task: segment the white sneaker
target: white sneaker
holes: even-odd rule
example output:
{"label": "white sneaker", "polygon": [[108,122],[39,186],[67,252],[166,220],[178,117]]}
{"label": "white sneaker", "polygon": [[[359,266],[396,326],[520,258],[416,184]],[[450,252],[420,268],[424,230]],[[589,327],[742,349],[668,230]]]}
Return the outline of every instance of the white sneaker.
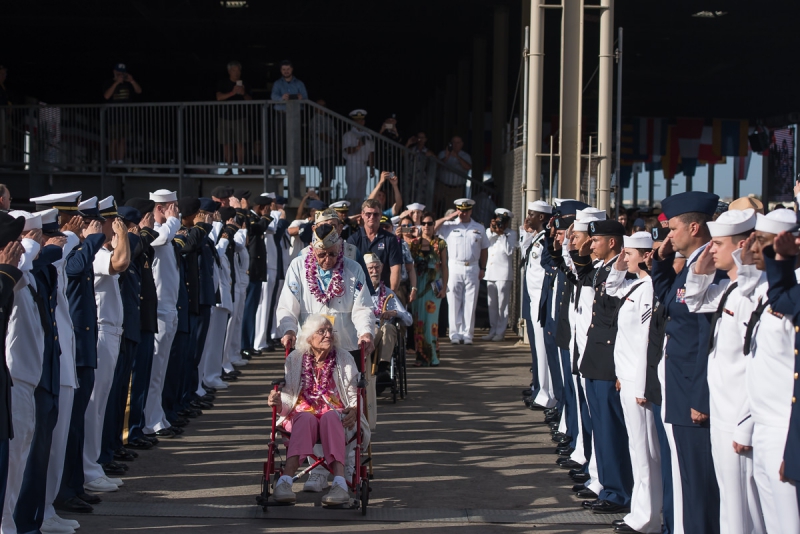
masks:
{"label": "white sneaker", "polygon": [[327,472],[326,474],[311,472],[308,477],[308,478],[303,487],[303,492],[314,492],[316,493],[321,492],[328,487]]}
{"label": "white sneaker", "polygon": [[450,343],[456,345],[460,343],[460,342],[459,338],[451,338]]}
{"label": "white sneaker", "polygon": [[105,478],[106,481],[119,487],[123,486],[124,484],[123,480],[119,478],[115,478],[109,477],[105,475],[101,478]]}
{"label": "white sneaker", "polygon": [[501,341],[499,342],[505,341],[505,335],[503,334],[497,334],[496,336],[495,334],[493,341]]}
{"label": "white sneaker", "polygon": [[471,345],[473,344],[473,340],[468,338],[466,338],[463,340],[463,344],[467,345]]}
{"label": "white sneaker", "polygon": [[244,359],[239,359],[241,360],[231,361],[231,364],[236,367],[240,367],[245,366],[248,364],[248,361]]}
{"label": "white sneaker", "polygon": [[350,499],[348,491],[344,489],[340,486],[334,483],[331,488],[331,489],[322,499],[322,503],[325,505],[337,505],[348,504]]}
{"label": "white sneaker", "polygon": [[494,335],[490,333],[490,334],[484,336],[483,335],[481,339],[485,341],[495,341],[495,335]]}
{"label": "white sneaker", "polygon": [[51,518],[62,525],[65,525],[77,530],[80,528],[80,522],[70,519],[63,518],[57,515],[55,515]]}
{"label": "white sneaker", "polygon": [[51,517],[43,522],[40,528],[40,532],[44,534],[72,534],[76,531],[72,527],[62,524],[56,521],[55,518]]}
{"label": "white sneaker", "polygon": [[273,494],[273,498],[276,502],[283,503],[292,503],[296,502],[296,494],[292,490],[292,485],[285,481],[279,481],[277,485],[275,486]]}
{"label": "white sneaker", "polygon": [[117,485],[111,483],[104,478],[106,477],[100,477],[92,481],[84,484],[84,489],[94,492],[114,492],[119,489]]}

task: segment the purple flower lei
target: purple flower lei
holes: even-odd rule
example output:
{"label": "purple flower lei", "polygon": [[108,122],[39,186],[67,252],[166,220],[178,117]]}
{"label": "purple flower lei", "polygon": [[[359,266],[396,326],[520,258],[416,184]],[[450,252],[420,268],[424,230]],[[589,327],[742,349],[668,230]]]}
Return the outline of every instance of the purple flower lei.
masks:
{"label": "purple flower lei", "polygon": [[327,291],[322,292],[317,276],[317,271],[318,263],[312,249],[308,251],[305,260],[305,274],[309,289],[317,301],[326,305],[335,297],[339,297],[344,294],[343,277],[343,260],[344,246],[341,246],[338,258],[333,270],[332,278],[328,286]]}
{"label": "purple flower lei", "polygon": [[316,412],[320,411],[324,406],[324,394],[328,392],[332,389],[333,381],[333,367],[336,361],[336,352],[334,348],[329,353],[323,366],[322,370],[321,379],[317,383],[314,372],[314,358],[311,354],[307,352],[303,354],[301,381],[301,389],[303,397],[308,404],[313,407]]}

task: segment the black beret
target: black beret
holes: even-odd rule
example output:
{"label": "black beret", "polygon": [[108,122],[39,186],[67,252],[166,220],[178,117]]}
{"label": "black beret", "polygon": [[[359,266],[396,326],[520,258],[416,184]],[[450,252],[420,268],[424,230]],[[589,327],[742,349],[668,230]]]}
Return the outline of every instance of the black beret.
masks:
{"label": "black beret", "polygon": [[126,222],[132,223],[138,225],[141,221],[142,216],[141,212],[137,209],[133,207],[129,206],[122,206],[118,208],[118,215]]}
{"label": "black beret", "polygon": [[592,221],[589,225],[589,236],[624,236],[626,233],[624,226],[617,221],[611,220],[603,220],[599,221]]}
{"label": "black beret", "polygon": [[670,228],[658,227],[653,227],[651,231],[652,233],[653,240],[657,242],[665,240],[667,236],[670,232]]}
{"label": "black beret", "polygon": [[253,200],[253,204],[255,205],[262,206],[266,206],[271,204],[272,200],[271,198],[264,196],[258,196]]}
{"label": "black beret", "polygon": [[239,200],[244,199],[249,199],[251,195],[251,191],[244,189],[235,189],[231,195]]}
{"label": "black beret", "polygon": [[236,209],[231,207],[223,207],[218,210],[220,217],[221,221],[224,223],[230,219],[235,218],[236,214]]}
{"label": "black beret", "polygon": [[131,207],[137,210],[143,215],[147,213],[152,212],[155,206],[155,202],[147,199],[138,197],[135,197],[128,200],[125,204],[125,206]]}
{"label": "black beret", "polygon": [[16,241],[21,234],[25,224],[25,217],[21,216],[16,218],[4,212],[0,212],[0,248],[3,248],[11,242]]}
{"label": "black beret", "polygon": [[211,196],[221,199],[229,198],[234,192],[233,188],[226,186],[221,185],[214,188],[211,192]]}
{"label": "black beret", "polygon": [[191,217],[197,214],[200,210],[200,201],[197,197],[189,196],[179,198],[178,202],[178,206],[182,217]]}
{"label": "black beret", "polygon": [[566,230],[569,226],[575,222],[575,216],[571,215],[562,214],[561,216],[557,218],[554,222],[554,227],[558,230]]}

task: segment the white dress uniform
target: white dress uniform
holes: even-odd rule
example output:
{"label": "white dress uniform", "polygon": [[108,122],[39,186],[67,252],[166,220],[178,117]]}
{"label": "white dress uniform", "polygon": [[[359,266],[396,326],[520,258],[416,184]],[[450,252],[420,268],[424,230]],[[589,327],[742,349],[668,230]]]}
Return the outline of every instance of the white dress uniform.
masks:
{"label": "white dress uniform", "polygon": [[111,389],[123,331],[123,308],[119,282],[119,274],[110,274],[113,250],[102,246],[96,254],[93,264],[95,276],[94,282],[98,324],[97,359],[94,388],[85,414],[84,463],[84,476],[87,484],[106,475],[98,462],[100,452],[102,433],[108,397]]}
{"label": "white dress uniform", "polygon": [[201,357],[201,361],[198,367],[198,387],[196,394],[201,397],[206,394],[203,383],[215,388],[221,383],[225,382],[221,380],[222,362],[226,332],[230,314],[233,308],[231,285],[230,264],[225,252],[230,242],[227,238],[217,238],[222,229],[222,223],[214,222],[212,226],[211,239],[217,242],[215,246],[219,260],[213,264],[213,279],[216,290],[220,296],[220,302],[211,308],[208,333]]}
{"label": "white dress uniform", "polygon": [[447,293],[449,328],[449,335],[451,342],[471,343],[473,339],[475,312],[480,283],[480,257],[482,249],[488,249],[489,243],[484,227],[474,220],[464,225],[458,220],[444,222],[439,233],[447,244],[449,275]]}
{"label": "white dress uniform", "polygon": [[[36,292],[36,283],[31,271],[33,261],[40,251],[39,244],[29,239],[23,239],[21,243],[24,249],[24,253],[18,265],[23,274],[14,289],[14,301],[10,315],[6,337],[6,361],[13,383],[11,390],[12,418],[14,437],[9,442],[8,474],[2,520],[2,534],[15,534],[16,530],[13,515],[19,496],[34,433],[36,416],[34,392],[40,380],[43,368],[44,332],[38,307],[31,292]],[[26,216],[26,229],[30,229],[29,224],[30,218]]]}
{"label": "white dress uniform", "polygon": [[503,234],[499,235],[491,231],[488,234],[489,245],[486,269],[484,278],[487,282],[487,291],[490,327],[489,335],[484,339],[499,341],[503,340],[508,324],[510,296],[514,278],[513,273],[513,258],[514,252],[518,245],[516,231],[507,228]]}
{"label": "white dress uniform", "polygon": [[262,283],[261,297],[256,316],[255,338],[254,347],[260,350],[264,349],[271,340],[277,336],[276,322],[274,318],[270,333],[266,331],[271,310],[277,308],[277,299],[274,295],[279,295],[283,281],[278,282],[278,269],[283,267],[277,264],[277,248],[274,237],[281,214],[277,210],[270,213],[272,220],[267,227],[264,236],[266,251],[267,281]]}
{"label": "white dress uniform", "polygon": [[[177,303],[180,283],[179,265],[172,242],[181,226],[179,218],[169,218],[164,224],[154,223],[154,230],[159,236],[151,243],[154,253],[152,268],[158,298],[157,317],[158,331],[155,335],[155,343],[150,382],[145,407],[145,423],[144,432],[150,434],[171,426],[167,420],[162,407],[162,395],[171,347],[177,331],[178,323]],[[170,197],[158,191],[150,195],[150,199],[159,202],[167,202]]]}
{"label": "white dress uniform", "polygon": [[[353,128],[342,136],[342,154],[345,161],[345,179],[347,187],[346,197],[352,202],[360,204],[366,196],[369,155],[375,151],[374,141],[367,131]],[[350,154],[345,149],[358,146],[359,142],[363,143],[360,149]]]}
{"label": "white dress uniform", "polygon": [[[638,532],[661,532],[661,508],[663,499],[660,448],[651,404],[639,406],[636,399],[644,397],[650,322],[654,295],[652,281],[649,276],[635,280],[626,280],[626,272],[612,268],[605,285],[606,292],[610,297],[625,298],[618,311],[618,330],[615,343],[614,362],[617,377],[620,383],[620,399],[628,435],[629,447],[634,483],[631,500],[631,512],[624,517],[624,522]],[[649,234],[645,233],[650,242],[649,247],[634,246],[636,248],[652,248],[652,239]]]}
{"label": "white dress uniform", "polygon": [[[75,360],[75,343],[72,320],[69,311],[69,304],[66,293],[68,279],[65,270],[65,259],[74,247],[79,246],[80,240],[73,232],[66,231],[67,242],[64,246],[62,259],[53,263],[58,275],[56,318],[59,342],[61,350],[60,364],[59,415],[53,434],[48,466],[46,495],[44,517],[45,521],[57,514],[53,506],[60,487],[66,452],[67,438],[75,389],[78,385],[77,382]],[[44,225],[49,222],[45,213],[41,211]],[[54,212],[57,219],[57,210],[46,210]]]}
{"label": "white dress uniform", "polygon": [[[222,368],[227,372],[232,372],[234,368],[233,363],[238,365],[247,363],[241,357],[241,336],[247,287],[249,282],[248,272],[249,260],[249,253],[246,246],[247,229],[239,229],[234,237],[235,248],[233,269],[237,278],[234,289],[235,295],[232,314],[227,326],[224,348],[224,355]],[[226,384],[223,389],[227,387],[227,383],[220,381]]]}
{"label": "white dress uniform", "polygon": [[362,268],[354,261],[344,258],[343,277],[344,293],[339,297],[334,297],[327,305],[318,301],[309,289],[305,271],[304,257],[298,257],[292,261],[286,274],[286,279],[280,297],[276,315],[278,323],[279,335],[283,336],[289,331],[297,332],[310,314],[324,314],[332,317],[333,327],[342,348],[348,351],[358,350],[358,337],[368,333],[374,336],[372,303]]}
{"label": "white dress uniform", "polygon": [[[715,472],[720,492],[720,531],[733,534],[764,533],[765,529],[753,473],[753,451],[737,454],[732,446],[740,412],[747,398],[746,387],[747,360],[742,353],[748,321],[756,305],[742,293],[738,285],[730,291],[733,280],[725,279],[713,285],[714,275],[697,275],[692,267],[687,274],[685,301],[689,311],[697,313],[715,313],[722,303],[723,309],[713,336],[713,347],[709,354],[707,377],[710,394],[710,428],[712,453]],[[723,237],[742,234],[755,226],[755,212],[750,210],[735,210],[724,213],[715,222],[709,223],[712,237]],[[738,271],[741,267],[741,250],[736,250],[732,256]],[[723,305],[724,294],[728,294]]]}

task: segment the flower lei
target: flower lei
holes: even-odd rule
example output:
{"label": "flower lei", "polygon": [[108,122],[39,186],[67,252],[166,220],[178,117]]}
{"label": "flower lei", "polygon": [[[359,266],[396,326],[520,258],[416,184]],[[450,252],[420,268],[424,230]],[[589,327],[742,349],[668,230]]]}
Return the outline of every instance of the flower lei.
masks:
{"label": "flower lei", "polygon": [[380,288],[378,294],[378,302],[376,307],[373,311],[377,319],[381,317],[383,307],[387,297],[387,293],[385,284],[382,280],[380,283]]}
{"label": "flower lei", "polygon": [[344,294],[343,275],[343,261],[344,245],[342,245],[333,272],[331,280],[326,291],[323,292],[317,279],[317,268],[318,264],[315,256],[312,250],[309,250],[305,259],[305,275],[308,286],[312,294],[317,301],[326,305],[335,297],[339,297]]}
{"label": "flower lei", "polygon": [[336,351],[334,349],[330,351],[322,368],[321,380],[317,382],[314,372],[314,358],[311,354],[307,352],[303,354],[301,381],[301,390],[304,400],[318,413],[325,405],[324,394],[330,391],[333,385],[333,373],[332,371],[336,361]]}

